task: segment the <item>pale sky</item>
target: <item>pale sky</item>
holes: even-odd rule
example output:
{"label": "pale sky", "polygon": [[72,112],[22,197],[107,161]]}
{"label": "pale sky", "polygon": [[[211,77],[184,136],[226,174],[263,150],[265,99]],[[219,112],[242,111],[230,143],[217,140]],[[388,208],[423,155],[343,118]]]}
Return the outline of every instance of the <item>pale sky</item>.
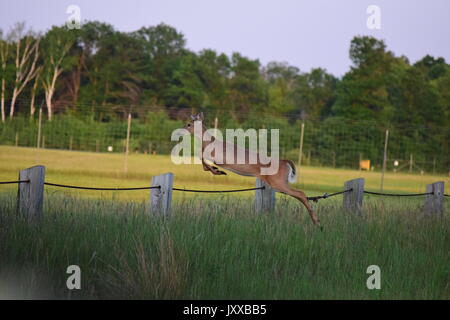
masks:
{"label": "pale sky", "polygon": [[[66,10],[69,5],[77,5],[81,8],[81,20],[96,20],[112,24],[119,31],[133,31],[143,26],[152,26],[163,22],[176,28],[184,34],[187,40],[187,47],[194,51],[210,48],[229,55],[233,52],[239,52],[252,59],[259,59],[263,65],[271,61],[285,61],[297,67],[302,71],[308,71],[312,68],[321,67],[337,76],[341,76],[349,69],[350,63],[348,52],[350,41],[354,35],[371,35],[380,39],[384,39],[389,49],[397,55],[406,55],[413,63],[425,55],[442,56],[450,63],[450,0],[319,0],[279,0],[275,1],[257,0],[229,0],[225,1],[213,0],[126,0],[120,1],[89,0],[0,0],[0,28],[7,32],[15,22],[24,21],[36,31],[45,31],[52,25],[63,25],[69,16]],[[377,5],[381,11],[381,30],[368,30],[366,23],[369,15],[366,11],[369,5]]]}

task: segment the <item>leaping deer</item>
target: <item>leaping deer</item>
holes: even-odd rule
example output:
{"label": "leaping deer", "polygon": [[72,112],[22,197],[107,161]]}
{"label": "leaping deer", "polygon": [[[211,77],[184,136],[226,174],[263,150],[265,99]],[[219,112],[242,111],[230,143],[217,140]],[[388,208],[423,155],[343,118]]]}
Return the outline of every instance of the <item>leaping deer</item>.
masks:
{"label": "leaping deer", "polygon": [[[208,160],[212,162],[215,166],[205,163],[203,155],[201,158],[203,169],[210,172],[215,175],[227,175],[224,171],[219,170],[217,166],[243,176],[253,176],[260,179],[276,191],[292,196],[301,202],[307,209],[314,224],[319,225],[319,220],[317,215],[309,203],[305,193],[299,190],[293,188],[288,184],[296,182],[296,168],[294,163],[289,160],[283,160],[277,159],[272,161],[278,161],[278,171],[274,174],[269,175],[261,174],[261,169],[268,166],[261,163],[259,154],[256,153],[257,162],[254,164],[247,163],[239,164],[237,162],[229,163],[222,161],[217,161],[216,156],[213,152]],[[200,121],[201,127],[200,138],[202,142],[202,156],[206,147],[216,139],[214,137],[209,141],[204,141],[203,136],[207,129],[203,124],[204,117],[202,112],[194,116],[191,115],[191,121],[183,127],[191,134],[199,134],[194,129],[195,122]],[[238,149],[245,154],[245,159],[250,159],[250,154],[256,156],[254,152],[247,149],[242,150],[242,148],[234,144],[227,146],[231,149],[223,148],[223,154],[221,159],[225,159],[226,155],[226,150],[234,150],[233,158],[236,156]],[[225,145],[230,143],[217,140],[215,143],[219,142]]]}

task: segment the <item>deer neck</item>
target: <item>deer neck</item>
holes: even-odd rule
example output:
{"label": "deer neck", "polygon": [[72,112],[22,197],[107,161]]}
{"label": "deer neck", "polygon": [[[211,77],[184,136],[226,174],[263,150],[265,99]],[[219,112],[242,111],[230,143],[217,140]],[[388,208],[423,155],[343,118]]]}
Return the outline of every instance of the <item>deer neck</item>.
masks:
{"label": "deer neck", "polygon": [[217,139],[207,131],[208,129],[202,123],[201,130],[195,131],[194,132],[195,137],[199,139],[200,139],[202,146],[202,151],[210,144],[214,142]]}

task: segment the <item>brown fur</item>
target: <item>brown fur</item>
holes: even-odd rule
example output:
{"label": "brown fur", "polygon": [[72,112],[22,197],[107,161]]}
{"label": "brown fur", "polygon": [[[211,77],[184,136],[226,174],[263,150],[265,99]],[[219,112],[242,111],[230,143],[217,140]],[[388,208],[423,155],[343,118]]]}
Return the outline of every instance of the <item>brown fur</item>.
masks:
{"label": "brown fur", "polygon": [[[288,181],[289,164],[295,172],[296,169],[295,164],[290,160],[279,160],[279,169],[277,173],[273,175],[261,175],[261,167],[268,167],[268,165],[264,165],[259,162],[259,156],[257,164],[226,164],[228,163],[221,164],[213,163],[220,167],[231,171],[241,175],[254,176],[260,179],[277,191],[291,196],[300,201],[307,209],[314,224],[319,225],[319,220],[317,215],[311,206],[304,192],[291,187]],[[203,169],[210,172],[215,175],[227,175],[224,171],[219,170],[216,166],[212,166],[205,163],[202,158]],[[192,116],[192,121],[185,126],[185,129],[189,131],[192,135],[194,132],[194,121],[203,121],[203,114],[201,113],[195,116]],[[206,141],[202,141],[202,152],[211,142]],[[202,133],[206,131],[206,127],[202,125],[203,129]],[[247,156],[249,151],[245,149]]]}

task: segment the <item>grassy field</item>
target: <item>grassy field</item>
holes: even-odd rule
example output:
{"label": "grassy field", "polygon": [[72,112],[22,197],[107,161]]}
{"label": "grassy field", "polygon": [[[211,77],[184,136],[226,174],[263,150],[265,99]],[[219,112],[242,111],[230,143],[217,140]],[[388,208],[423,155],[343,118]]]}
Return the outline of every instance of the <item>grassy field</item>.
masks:
{"label": "grassy field", "polygon": [[[274,212],[261,215],[253,212],[252,203],[253,192],[212,197],[174,193],[173,216],[169,220],[148,216],[148,191],[118,192],[84,192],[46,188],[43,222],[37,226],[28,225],[16,216],[16,186],[0,186],[0,298],[86,298],[90,299],[119,298],[198,299],[450,299],[450,221],[446,214],[443,218],[423,216],[421,209],[423,198],[382,198],[365,196],[363,217],[355,217],[341,210],[341,195],[315,204],[324,228],[323,232],[312,225],[305,211],[296,201],[280,195]],[[170,171],[175,174],[175,185],[179,187],[217,189],[252,187],[255,179],[236,176],[216,177],[202,171],[201,166],[174,166],[166,156],[131,155],[128,164],[129,171],[125,175],[123,156],[115,154],[102,154],[4,147],[0,147],[0,180],[15,180],[19,170],[37,164],[47,165],[46,181],[89,186],[121,187],[148,185],[152,175]],[[368,190],[379,190],[380,173],[305,167],[301,169],[301,185],[310,195],[342,189],[344,181],[361,176],[365,178]],[[426,184],[446,177],[420,176],[388,173],[385,182],[386,190],[400,192],[423,192]],[[82,274],[82,289],[77,291],[66,290],[66,267],[76,264],[80,266]],[[377,264],[381,270],[381,290],[368,290],[366,268]],[[448,215],[449,204],[446,199],[445,210]]]}
{"label": "grassy field", "polygon": [[[174,185],[177,187],[221,190],[233,188],[244,188],[254,186],[255,179],[250,177],[244,177],[228,172],[228,176],[215,176],[208,172],[204,172],[201,165],[176,165],[172,163],[169,156],[157,155],[130,154],[128,161],[128,173],[124,172],[125,164],[124,155],[120,154],[77,152],[0,146],[0,180],[16,180],[19,170],[38,164],[46,165],[46,181],[55,183],[86,186],[117,187],[149,186],[152,176],[167,172],[173,172],[175,176]],[[342,190],[345,181],[355,178],[362,177],[366,179],[366,189],[378,191],[380,187],[381,174],[377,172],[311,167],[301,167],[300,172],[300,181],[296,186],[306,191],[307,195],[315,195],[319,193]],[[425,192],[426,184],[438,181],[446,181],[450,178],[445,176],[417,175],[390,172],[385,175],[384,190],[390,192],[416,193]],[[145,200],[148,195],[147,191],[122,192],[118,193],[91,191],[72,191],[52,188],[48,187],[49,192],[79,194],[84,196],[130,200],[128,199]],[[175,199],[193,195],[185,193],[174,193]],[[2,186],[3,190],[16,188],[16,186]],[[447,182],[446,191],[448,193],[449,184]],[[235,196],[246,195],[242,193]]]}

